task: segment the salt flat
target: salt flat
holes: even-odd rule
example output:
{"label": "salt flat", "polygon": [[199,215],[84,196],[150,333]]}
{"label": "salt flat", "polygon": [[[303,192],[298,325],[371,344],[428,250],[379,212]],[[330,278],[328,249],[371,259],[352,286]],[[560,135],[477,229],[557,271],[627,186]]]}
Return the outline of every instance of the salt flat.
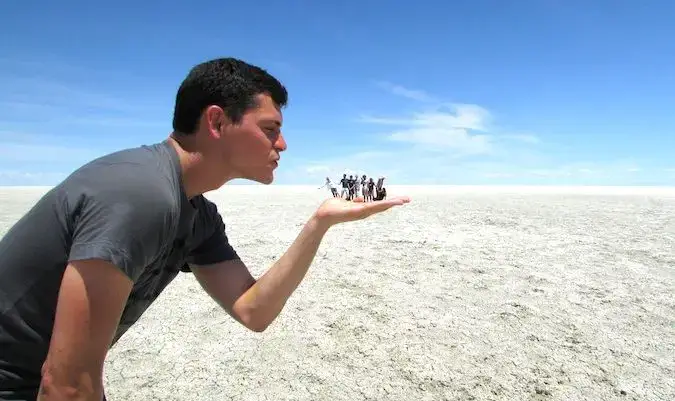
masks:
{"label": "salt flat", "polygon": [[[388,194],[409,194],[414,202],[364,221],[334,227],[326,237],[310,271],[275,323],[264,333],[249,332],[220,310],[190,275],[181,275],[111,351],[105,367],[106,391],[110,400],[657,400],[675,400],[675,188],[641,188],[391,187]],[[232,186],[206,195],[217,203],[225,219],[230,240],[257,277],[280,256],[327,193],[314,187]],[[0,236],[40,195],[44,189],[0,189]]]}

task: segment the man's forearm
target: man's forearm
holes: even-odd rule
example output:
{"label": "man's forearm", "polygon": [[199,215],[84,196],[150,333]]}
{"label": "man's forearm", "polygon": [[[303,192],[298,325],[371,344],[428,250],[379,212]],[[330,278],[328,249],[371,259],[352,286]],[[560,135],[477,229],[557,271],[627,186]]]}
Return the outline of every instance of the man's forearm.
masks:
{"label": "man's forearm", "polygon": [[278,316],[288,299],[298,286],[306,274],[314,258],[322,240],[330,226],[322,222],[314,215],[305,225],[293,243],[277,262],[273,264],[265,274],[259,278],[253,286],[247,290],[237,302],[243,304],[248,312],[249,318],[248,326],[257,331],[263,330]]}

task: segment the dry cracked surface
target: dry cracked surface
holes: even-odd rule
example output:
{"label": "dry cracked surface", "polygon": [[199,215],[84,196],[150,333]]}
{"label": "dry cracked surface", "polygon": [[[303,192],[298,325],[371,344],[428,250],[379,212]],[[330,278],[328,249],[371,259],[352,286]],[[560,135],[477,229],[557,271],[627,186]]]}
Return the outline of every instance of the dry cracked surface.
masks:
{"label": "dry cracked surface", "polygon": [[[263,333],[249,332],[217,307],[190,275],[180,275],[110,352],[105,367],[105,387],[110,400],[514,400],[675,400],[675,196],[629,196],[516,194],[498,195],[410,192],[414,202],[364,221],[336,226],[328,233],[307,276],[275,322]],[[249,189],[233,188],[206,195],[220,206],[231,242],[257,277],[285,251],[325,193],[311,189]]]}

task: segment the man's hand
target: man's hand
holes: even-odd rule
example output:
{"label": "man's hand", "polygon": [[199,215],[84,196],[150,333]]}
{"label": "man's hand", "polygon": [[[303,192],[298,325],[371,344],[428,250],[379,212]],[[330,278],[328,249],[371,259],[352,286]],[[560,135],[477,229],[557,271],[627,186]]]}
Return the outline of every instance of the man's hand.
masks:
{"label": "man's hand", "polygon": [[395,197],[389,199],[375,202],[349,201],[339,198],[332,198],[325,200],[315,213],[317,220],[328,227],[336,224],[364,219],[375,214],[383,212],[393,207],[405,204],[410,202],[410,197]]}
{"label": "man's hand", "polygon": [[73,261],[66,267],[59,293],[53,330],[48,354],[42,370],[42,381],[37,401],[56,400],[93,400],[100,401],[103,395],[102,382],[103,362],[111,343],[133,283],[118,267],[101,260]]}

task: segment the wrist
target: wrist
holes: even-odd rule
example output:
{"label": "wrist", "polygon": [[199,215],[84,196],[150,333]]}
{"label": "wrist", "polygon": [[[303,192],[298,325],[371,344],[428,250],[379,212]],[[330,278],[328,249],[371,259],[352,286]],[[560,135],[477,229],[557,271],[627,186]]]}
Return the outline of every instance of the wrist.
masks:
{"label": "wrist", "polygon": [[315,213],[315,214],[311,216],[307,223],[307,227],[314,231],[316,231],[321,234],[325,234],[334,224],[330,222],[327,217],[321,216]]}

